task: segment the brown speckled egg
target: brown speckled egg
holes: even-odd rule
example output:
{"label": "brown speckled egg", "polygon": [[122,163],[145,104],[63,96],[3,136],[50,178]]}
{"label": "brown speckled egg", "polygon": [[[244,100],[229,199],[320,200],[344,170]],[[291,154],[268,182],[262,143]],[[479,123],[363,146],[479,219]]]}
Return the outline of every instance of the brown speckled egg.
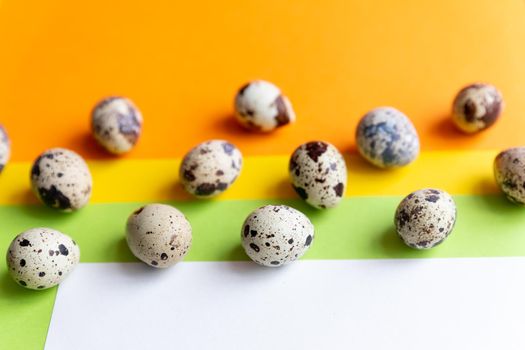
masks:
{"label": "brown speckled egg", "polygon": [[474,133],[486,129],[495,123],[499,117],[504,107],[504,105],[501,93],[493,85],[477,83],[467,86],[459,91],[453,103],[452,119],[457,128],[466,133]]}
{"label": "brown speckled egg", "polygon": [[126,237],[128,245],[132,253],[139,259],[150,266],[158,268],[164,268],[169,267],[183,260],[191,247],[192,241],[192,227],[182,212],[171,206],[163,204],[150,204],[140,208],[131,214],[127,220],[126,233]]}
{"label": "brown speckled egg", "polygon": [[46,151],[39,156],[33,164],[31,171],[31,181],[32,189],[36,196],[46,205],[53,208],[65,211],[71,211],[79,209],[86,205],[90,199],[92,188],[92,178],[88,166],[81,156],[74,152],[63,148],[54,148]]}
{"label": "brown speckled egg", "polygon": [[242,155],[238,148],[226,141],[222,140],[211,140],[200,144],[188,152],[180,165],[179,176],[180,180],[187,192],[197,197],[213,197],[223,192],[232,185],[239,175],[242,167]]}
{"label": "brown speckled egg", "polygon": [[304,214],[293,208],[283,205],[268,205],[257,209],[248,216],[243,225],[241,232],[241,237],[242,245],[247,255],[255,262],[261,265],[271,267],[277,267],[299,259],[310,247],[314,238],[314,226]]}
{"label": "brown speckled egg", "polygon": [[447,193],[441,190],[433,189],[421,189],[410,194],[402,200],[397,209],[395,216],[395,224],[397,232],[404,242],[409,246],[416,249],[429,249],[443,242],[449,235],[452,231],[456,220],[456,206],[452,197]]}
{"label": "brown speckled egg", "polygon": [[495,179],[501,190],[506,195],[508,199],[515,203],[525,204],[525,147],[517,147],[505,150],[498,154],[494,162],[494,171]]}
{"label": "brown speckled egg", "polygon": [[143,119],[141,113],[131,100],[121,97],[109,97],[99,102],[92,111],[91,118],[91,127],[93,135],[100,145],[113,154],[121,154],[130,151],[137,142],[141,133]]}
{"label": "brown speckled egg", "polygon": [[8,270],[13,279],[20,285],[30,289],[46,289],[61,283],[79,262],[80,252],[78,245],[68,236],[58,231],[48,228],[34,228],[23,232],[15,237],[8,249],[6,258]]}
{"label": "brown speckled egg", "polygon": [[280,89],[272,83],[261,80],[256,80],[244,85],[238,92],[235,98],[235,114],[238,121],[249,130],[265,132],[269,132],[295,121],[295,114],[288,98],[282,94]]}
{"label": "brown speckled egg", "polygon": [[293,187],[300,197],[313,207],[320,208],[331,208],[336,206],[341,200],[345,192],[347,181],[347,171],[345,162],[343,157],[336,148],[336,147],[326,142],[318,141],[312,141],[299,146],[294,152],[290,158],[289,167],[290,176]]}
{"label": "brown speckled egg", "polygon": [[9,138],[5,129],[1,124],[0,127],[0,174],[7,164],[9,160],[10,156],[11,147]]}

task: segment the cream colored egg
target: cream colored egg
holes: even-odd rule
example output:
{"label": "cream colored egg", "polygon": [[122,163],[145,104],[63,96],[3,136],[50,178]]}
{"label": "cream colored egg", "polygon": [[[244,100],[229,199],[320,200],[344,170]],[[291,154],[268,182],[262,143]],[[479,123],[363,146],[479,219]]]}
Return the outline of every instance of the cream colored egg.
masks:
{"label": "cream colored egg", "polygon": [[33,164],[31,171],[31,183],[32,189],[39,200],[49,207],[65,211],[73,211],[81,208],[87,204],[91,196],[92,190],[92,179],[90,171],[86,163],[81,156],[74,152],[63,148],[54,148],[46,151],[39,156]]}
{"label": "cream colored egg", "polygon": [[126,227],[126,237],[128,245],[132,253],[139,259],[150,266],[158,268],[166,268],[174,265],[183,260],[191,247],[192,243],[192,229],[190,224],[184,215],[177,209],[169,205],[163,204],[149,204],[138,209],[129,216]]}
{"label": "cream colored egg", "polygon": [[237,119],[240,124],[250,130],[265,132],[269,132],[283,126],[294,122],[296,118],[291,104],[288,98],[282,94],[280,89],[272,83],[262,80],[256,80],[244,85],[238,92],[235,98],[235,114]]}
{"label": "cream colored egg", "polygon": [[24,287],[31,289],[46,289],[61,283],[76,266],[79,262],[80,254],[79,248],[75,241],[68,236],[58,231],[48,228],[34,228],[23,232],[14,238],[8,249],[6,258],[8,270],[12,278],[19,284]]}
{"label": "cream colored egg", "polygon": [[294,261],[300,258],[310,247],[314,238],[314,227],[306,215],[295,209],[284,205],[268,205],[257,209],[250,214],[246,219],[241,230],[241,239],[242,245],[247,255],[255,262],[261,265],[271,267],[277,267]]}

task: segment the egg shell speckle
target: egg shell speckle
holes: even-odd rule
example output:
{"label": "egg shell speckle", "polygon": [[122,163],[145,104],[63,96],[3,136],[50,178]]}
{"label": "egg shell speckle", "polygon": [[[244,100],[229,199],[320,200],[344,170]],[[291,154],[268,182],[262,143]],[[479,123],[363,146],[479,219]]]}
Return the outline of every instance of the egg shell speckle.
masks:
{"label": "egg shell speckle", "polygon": [[14,238],[8,249],[6,258],[8,270],[13,279],[20,285],[30,289],[46,289],[54,286],[62,282],[75,267],[79,263],[80,253],[78,245],[68,236],[58,231],[48,228],[34,228],[23,232]]}
{"label": "egg shell speckle", "polygon": [[320,141],[313,141],[304,144],[298,147],[291,156],[289,164],[289,172],[293,187],[299,196],[312,206],[318,208],[331,208],[336,206],[341,200],[344,194],[347,183],[347,172],[345,160],[336,147],[326,142]]}
{"label": "egg shell speckle", "polygon": [[212,140],[200,144],[191,150],[184,158],[180,166],[179,175],[180,180],[187,192],[197,197],[213,197],[223,192],[231,186],[240,174],[242,166],[242,155],[238,148],[226,141],[222,140]]}
{"label": "egg shell speckle", "polygon": [[52,208],[68,211],[76,210],[81,208],[87,204],[91,196],[92,186],[92,178],[88,166],[81,156],[74,152],[63,148],[54,148],[46,151],[39,156],[33,164],[31,171],[31,183],[32,189],[36,196],[46,205]]}
{"label": "egg shell speckle", "polygon": [[141,133],[143,120],[141,113],[131,100],[121,97],[108,97],[97,104],[93,110],[91,116],[91,127],[93,135],[100,145],[113,154],[121,154],[130,151],[137,142]]}
{"label": "egg shell speckle", "polygon": [[243,86],[238,92],[235,98],[235,114],[237,119],[242,125],[250,130],[266,132],[271,131],[295,121],[295,114],[288,98],[282,94],[280,89],[272,83],[261,80],[255,80]]}
{"label": "egg shell speckle", "polygon": [[433,189],[421,189],[410,194],[402,200],[397,209],[395,216],[395,225],[398,234],[407,245],[416,249],[429,249],[443,242],[453,230],[456,219],[456,206],[452,197],[447,193],[441,190]]}
{"label": "egg shell speckle", "polygon": [[242,227],[241,236],[242,245],[247,255],[255,262],[261,265],[271,267],[277,267],[289,263],[298,259],[308,250],[312,243],[314,238],[314,227],[308,218],[301,212],[293,208],[283,205],[268,205],[257,209],[250,214],[245,221]]}
{"label": "egg shell speckle", "polygon": [[368,112],[359,122],[356,133],[356,141],[358,150],[361,155],[371,163],[382,168],[390,168],[403,166],[409,164],[417,158],[420,149],[419,138],[416,129],[408,118],[403,113],[392,107],[381,107]]}
{"label": "egg shell speckle", "polygon": [[5,129],[1,124],[0,126],[0,173],[1,173],[7,164],[10,158],[11,148],[10,141],[7,133]]}
{"label": "egg shell speckle", "polygon": [[126,227],[126,237],[128,245],[132,253],[139,259],[150,266],[158,268],[166,268],[174,265],[183,260],[191,247],[192,243],[192,229],[190,224],[184,215],[177,209],[171,206],[163,204],[150,204],[138,209],[129,216]]}
{"label": "egg shell speckle", "polygon": [[453,102],[452,119],[458,129],[466,133],[475,133],[486,129],[491,126],[496,122],[504,108],[504,104],[501,93],[494,86],[487,84],[477,83],[467,86],[459,91]]}
{"label": "egg shell speckle", "polygon": [[505,150],[497,155],[494,162],[494,173],[495,179],[500,188],[510,201],[520,204],[525,204],[525,147],[518,147]]}

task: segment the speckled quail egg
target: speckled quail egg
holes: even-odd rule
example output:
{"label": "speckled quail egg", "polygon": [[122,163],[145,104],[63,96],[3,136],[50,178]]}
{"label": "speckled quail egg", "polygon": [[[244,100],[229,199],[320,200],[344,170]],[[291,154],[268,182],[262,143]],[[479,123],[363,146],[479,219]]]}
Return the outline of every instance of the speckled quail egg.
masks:
{"label": "speckled quail egg", "polygon": [[508,199],[515,203],[525,204],[525,147],[518,147],[505,150],[498,154],[494,162],[494,173],[496,181],[499,186]]}
{"label": "speckled quail egg", "polygon": [[7,164],[9,160],[10,156],[10,148],[11,150],[10,142],[9,138],[5,129],[1,124],[0,127],[0,174],[4,168]]}
{"label": "speckled quail egg", "polygon": [[80,251],[78,245],[68,236],[58,231],[48,228],[34,228],[23,232],[14,238],[8,249],[6,259],[9,272],[13,279],[20,285],[30,289],[44,289],[52,287],[62,282],[78,263],[80,256]]}
{"label": "speckled quail egg", "polygon": [[458,129],[466,133],[473,133],[481,131],[493,125],[499,117],[504,107],[502,96],[496,87],[488,84],[477,83],[467,86],[458,92],[453,103],[452,120]]}
{"label": "speckled quail egg", "polygon": [[158,268],[166,268],[174,265],[183,260],[190,248],[192,243],[192,231],[191,226],[184,214],[172,206],[163,204],[150,204],[140,208],[131,214],[127,220],[126,233],[126,237],[128,245],[132,253],[139,259],[150,266]]}
{"label": "speckled quail egg", "polygon": [[225,191],[236,180],[240,173],[242,165],[242,155],[238,148],[226,141],[222,140],[210,140],[202,143],[195,147],[186,154],[180,166],[179,175],[180,180],[186,191],[195,196],[200,197],[213,197]]}
{"label": "speckled quail egg", "polygon": [[32,189],[36,196],[47,206],[65,211],[71,211],[79,209],[86,205],[90,199],[92,188],[92,178],[88,166],[81,156],[74,152],[63,148],[55,148],[44,151],[34,162],[31,171],[31,181]]}
{"label": "speckled quail egg", "polygon": [[255,262],[263,266],[275,267],[283,265],[299,259],[310,247],[314,238],[314,227],[306,215],[295,209],[284,205],[268,205],[259,208],[254,211],[248,216],[243,225],[241,232],[241,237],[242,245],[247,255]]}
{"label": "speckled quail egg", "polygon": [[250,130],[268,132],[295,121],[295,114],[288,98],[282,94],[280,89],[272,83],[261,80],[255,80],[244,85],[238,92],[235,98],[235,114],[237,119],[242,125]]}
{"label": "speckled quail egg", "polygon": [[143,119],[141,113],[131,100],[121,97],[109,97],[99,102],[92,111],[91,126],[93,135],[100,145],[113,154],[121,154],[130,151],[137,142],[141,133]]}
{"label": "speckled quail egg", "polygon": [[359,122],[356,133],[356,141],[358,150],[361,155],[372,164],[382,168],[391,168],[403,166],[409,164],[417,158],[420,149],[419,138],[416,129],[408,118],[403,113],[392,107],[381,107],[368,112]]}
{"label": "speckled quail egg", "polygon": [[336,206],[341,200],[344,194],[346,188],[347,178],[347,171],[345,162],[343,157],[339,152],[336,147],[326,142],[318,141],[312,141],[299,146],[294,152],[290,158],[289,167],[290,176],[293,187],[300,197],[313,207],[320,208],[331,208]]}
{"label": "speckled quail egg", "polygon": [[441,190],[433,189],[421,189],[410,194],[402,200],[397,209],[395,216],[395,225],[398,234],[407,245],[416,249],[429,249],[443,242],[449,235],[452,231],[456,220],[456,206],[452,197],[447,193]]}

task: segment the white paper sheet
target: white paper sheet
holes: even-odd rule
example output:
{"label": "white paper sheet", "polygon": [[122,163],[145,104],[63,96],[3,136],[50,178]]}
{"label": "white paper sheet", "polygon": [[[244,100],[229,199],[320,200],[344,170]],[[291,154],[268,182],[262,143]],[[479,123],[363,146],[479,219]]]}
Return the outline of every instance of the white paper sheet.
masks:
{"label": "white paper sheet", "polygon": [[333,349],[525,349],[525,258],[491,258],[487,259],[465,259],[301,261],[279,269],[263,268],[249,262],[196,262],[182,263],[169,270],[155,270],[141,264],[81,264],[59,289],[46,344],[46,350],[85,349]]}

